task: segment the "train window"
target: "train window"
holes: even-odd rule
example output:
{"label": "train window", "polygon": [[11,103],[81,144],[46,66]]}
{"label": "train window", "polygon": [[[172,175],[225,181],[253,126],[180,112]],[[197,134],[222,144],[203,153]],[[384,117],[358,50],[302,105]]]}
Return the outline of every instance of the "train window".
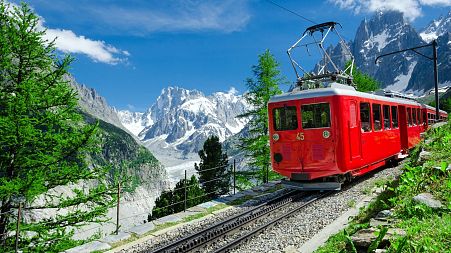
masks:
{"label": "train window", "polygon": [[306,129],[313,128],[317,128],[330,127],[330,108],[329,103],[321,103],[319,104],[302,105],[301,107],[302,121],[302,128]]}
{"label": "train window", "polygon": [[392,127],[394,128],[398,128],[398,111],[396,106],[392,106],[391,109],[392,123]]}
{"label": "train window", "polygon": [[419,108],[416,109],[417,113],[417,121],[418,125],[421,125],[422,121],[421,123],[421,112]]}
{"label": "train window", "polygon": [[416,108],[412,108],[412,112],[413,124],[411,125],[417,125],[417,117]]}
{"label": "train window", "polygon": [[407,114],[408,122],[408,126],[412,126],[412,117],[411,110],[412,112],[411,108],[407,108]]}
{"label": "train window", "polygon": [[273,110],[273,122],[274,130],[278,131],[289,130],[294,130],[298,128],[297,114],[296,107],[294,106],[283,106],[285,107],[275,108]]}
{"label": "train window", "polygon": [[371,131],[370,112],[370,107],[369,103],[360,103],[360,114],[361,128],[363,132],[369,132]]}
{"label": "train window", "polygon": [[374,131],[378,131],[382,129],[381,116],[381,105],[379,104],[372,104],[373,116]]}
{"label": "train window", "polygon": [[390,106],[388,105],[383,105],[383,111],[384,125],[384,129],[390,129]]}
{"label": "train window", "polygon": [[427,123],[427,112],[423,111],[423,112],[422,116],[423,114],[422,119],[423,124]]}

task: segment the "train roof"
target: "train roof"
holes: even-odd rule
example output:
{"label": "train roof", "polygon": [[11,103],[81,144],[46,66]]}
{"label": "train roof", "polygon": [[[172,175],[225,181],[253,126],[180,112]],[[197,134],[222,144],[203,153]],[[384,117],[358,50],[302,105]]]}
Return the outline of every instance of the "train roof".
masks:
{"label": "train roof", "polygon": [[[428,110],[433,110],[435,113],[436,108],[425,104],[422,104],[422,107],[425,108],[430,109]],[[440,114],[441,113],[447,114],[447,112],[442,110],[439,110]]]}
{"label": "train roof", "polygon": [[[389,102],[407,104],[417,106],[422,106],[431,107],[420,103],[416,101],[400,98],[395,98],[382,96],[363,92],[356,91],[353,87],[337,83],[331,83],[330,87],[305,90],[295,90],[280,95],[272,96],[268,103],[288,101],[300,99],[320,97],[335,96],[352,96],[365,98],[372,99]],[[445,111],[440,110],[441,112]]]}

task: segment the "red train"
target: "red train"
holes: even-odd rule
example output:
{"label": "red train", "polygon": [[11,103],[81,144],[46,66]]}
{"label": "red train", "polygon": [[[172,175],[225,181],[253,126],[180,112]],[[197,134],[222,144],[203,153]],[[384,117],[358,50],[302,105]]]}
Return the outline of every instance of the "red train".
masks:
{"label": "red train", "polygon": [[[364,174],[404,155],[420,141],[420,133],[424,132],[430,124],[436,121],[434,108],[411,100],[395,97],[390,97],[358,92],[353,87],[332,82],[331,87],[306,90],[299,90],[272,97],[268,104],[271,158],[273,170],[289,179],[286,183],[298,188],[309,190],[322,189],[339,189],[343,182]],[[440,111],[440,119],[448,118],[446,112]]]}

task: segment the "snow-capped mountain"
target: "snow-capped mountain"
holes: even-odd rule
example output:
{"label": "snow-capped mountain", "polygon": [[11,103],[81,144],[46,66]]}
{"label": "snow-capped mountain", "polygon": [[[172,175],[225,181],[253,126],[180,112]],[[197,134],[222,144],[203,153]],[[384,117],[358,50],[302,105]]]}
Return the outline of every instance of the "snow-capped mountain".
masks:
{"label": "snow-capped mountain", "polygon": [[177,87],[168,87],[163,90],[155,103],[144,113],[132,113],[128,111],[120,111],[118,114],[124,126],[134,133],[139,132],[138,136],[151,150],[158,149],[169,149],[176,150],[184,154],[195,153],[202,148],[203,143],[209,136],[214,135],[218,136],[221,142],[228,137],[239,132],[246,124],[247,120],[243,118],[236,118],[236,116],[245,112],[249,107],[242,96],[236,94],[236,90],[233,89],[228,92],[216,92],[209,96],[205,96],[202,92],[195,90],[189,90]]}
{"label": "snow-capped mountain", "polygon": [[[438,43],[438,64],[439,82],[442,86],[451,82],[451,44],[450,39],[451,11],[446,15],[434,21],[419,34],[404,17],[402,13],[394,11],[385,11],[376,13],[369,19],[364,19],[358,28],[354,40],[350,43],[351,51],[355,58],[355,64],[359,69],[373,77],[380,82],[381,88],[401,92],[408,92],[420,95],[433,87],[433,68],[432,61],[413,52],[406,52],[384,57],[375,65],[375,58],[380,55],[408,48],[426,44],[432,39],[436,38]],[[331,58],[338,59],[337,64],[343,68],[345,60],[341,54],[341,45],[339,44],[332,49],[327,49],[331,54]],[[432,57],[432,48],[428,47],[417,50],[423,54]]]}
{"label": "snow-capped mountain", "polygon": [[417,63],[417,57],[411,53],[403,53],[385,57],[376,65],[374,61],[377,56],[383,54],[411,47],[417,46],[423,43],[421,38],[414,29],[403,17],[402,13],[393,11],[376,13],[370,20],[363,20],[358,28],[353,45],[353,53],[356,60],[356,64],[361,70],[377,79],[382,85],[385,88],[397,91],[401,91],[405,89],[412,74],[413,69]]}
{"label": "snow-capped mountain", "polygon": [[[405,90],[420,94],[434,87],[433,66],[433,62],[425,57],[418,57],[418,63],[413,70],[412,75]],[[439,86],[442,87],[451,84],[451,32],[449,31],[441,35],[437,39],[438,74]],[[431,56],[432,54],[432,48],[429,47],[425,54]]]}
{"label": "snow-capped mountain", "polygon": [[154,122],[149,118],[147,118],[143,117],[144,113],[142,112],[133,112],[126,110],[121,110],[116,112],[123,126],[125,126],[130,132],[136,136],[147,126],[145,125],[150,125]]}
{"label": "snow-capped mountain", "polygon": [[426,42],[430,42],[435,39],[436,39],[440,36],[451,31],[451,11],[449,11],[447,15],[439,17],[439,18],[431,22],[428,26],[423,29],[420,33],[421,38]]}

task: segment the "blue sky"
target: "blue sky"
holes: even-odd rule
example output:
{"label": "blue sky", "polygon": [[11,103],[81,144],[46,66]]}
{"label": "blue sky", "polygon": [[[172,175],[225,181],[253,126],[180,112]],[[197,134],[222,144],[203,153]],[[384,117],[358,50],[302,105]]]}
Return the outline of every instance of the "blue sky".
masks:
{"label": "blue sky", "polygon": [[[312,24],[277,7],[265,0],[235,0],[199,1],[195,0],[177,1],[168,0],[162,1],[131,0],[123,1],[99,0],[95,1],[83,0],[33,0],[28,2],[42,19],[50,37],[58,36],[57,47],[64,52],[71,53],[76,59],[70,70],[78,82],[94,88],[113,106],[119,109],[129,109],[143,111],[153,103],[164,87],[175,85],[190,89],[197,89],[207,94],[217,91],[226,91],[233,87],[242,92],[246,91],[245,79],[251,76],[251,66],[257,63],[257,55],[269,48],[281,65],[282,72],[291,81],[296,80],[285,51],[297,40],[305,29]],[[272,0],[275,2],[316,22],[336,21],[342,24],[343,28],[340,32],[347,39],[353,39],[357,28],[363,18],[371,16],[373,12],[380,8],[402,10],[417,30],[424,27],[433,19],[450,11],[451,0],[340,0],[316,1]]]}

